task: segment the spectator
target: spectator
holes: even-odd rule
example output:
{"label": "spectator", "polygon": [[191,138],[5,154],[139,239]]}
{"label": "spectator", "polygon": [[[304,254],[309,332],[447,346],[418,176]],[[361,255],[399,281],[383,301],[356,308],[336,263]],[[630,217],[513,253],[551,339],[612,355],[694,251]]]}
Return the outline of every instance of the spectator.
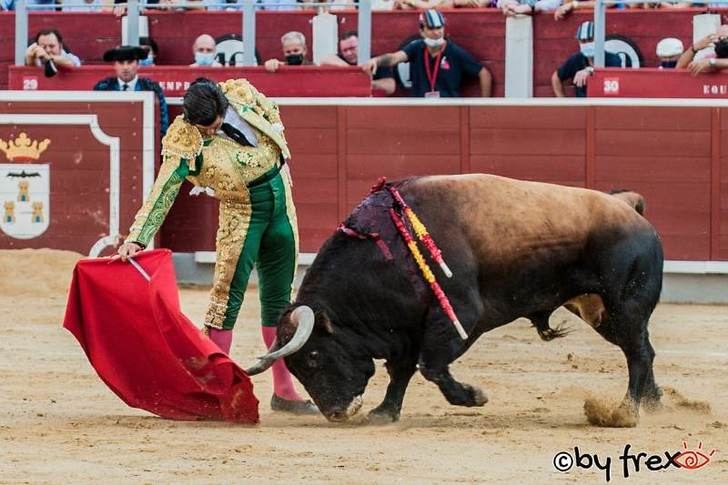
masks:
{"label": "spectator", "polygon": [[217,61],[215,57],[216,53],[216,43],[214,38],[208,34],[202,34],[195,39],[192,49],[195,62],[190,65],[190,67],[222,67],[221,63]]}
{"label": "spectator", "polygon": [[504,15],[508,17],[519,15],[532,15],[538,12],[549,12],[558,9],[561,2],[561,0],[498,0],[497,7],[501,9]]}
{"label": "spectator", "polygon": [[[728,37],[719,36],[713,40],[715,55],[709,57],[707,56],[701,59],[690,62],[688,68],[693,75],[708,72],[712,72],[728,68]],[[692,46],[691,50],[695,49],[697,46]],[[719,34],[712,34],[715,36]]]}
{"label": "spectator", "polygon": [[[358,34],[355,30],[343,34],[339,41],[339,53],[325,58],[321,61],[321,65],[340,66],[354,66],[358,65]],[[396,88],[396,85],[391,68],[379,68],[373,78],[372,88],[382,91],[387,95],[393,94]]]}
{"label": "spectator", "polygon": [[[590,21],[586,21],[581,24],[577,30],[576,37],[580,46],[580,51],[570,56],[563,65],[558,68],[552,75],[552,86],[555,96],[560,97],[564,97],[567,83],[572,83],[575,87],[575,93],[577,97],[586,97],[586,87],[588,78],[593,74],[594,42],[594,23]],[[621,58],[616,54],[609,52],[605,52],[605,67],[621,67],[622,63]]]}
{"label": "spectator", "polygon": [[714,46],[722,38],[728,37],[728,25],[721,25],[715,33],[707,35],[692,45],[690,49],[686,50],[679,58],[676,67],[681,69],[686,68],[694,69],[699,69],[695,74],[710,67],[710,63],[708,59],[716,57]]}
{"label": "spectator", "polygon": [[[103,10],[103,8],[101,0],[67,0],[62,0],[62,5],[61,9],[65,12],[99,12]],[[79,4],[82,1],[83,5]]]}
{"label": "spectator", "polygon": [[50,11],[55,11],[57,7],[55,0],[26,0],[26,4],[29,8],[29,12]]}
{"label": "spectator", "polygon": [[683,42],[676,38],[664,38],[657,43],[656,50],[656,54],[660,61],[660,68],[668,69],[675,68],[680,57],[684,51]]}
{"label": "spectator", "polygon": [[427,10],[419,15],[419,25],[422,38],[409,43],[401,50],[373,58],[361,67],[374,75],[380,67],[392,67],[399,63],[409,61],[412,84],[411,95],[415,97],[459,97],[463,76],[479,78],[482,97],[491,96],[492,80],[490,72],[478,62],[467,52],[450,40],[445,39],[445,18],[438,10]]}
{"label": "spectator", "polygon": [[58,30],[54,29],[45,29],[40,31],[36,34],[34,42],[27,48],[25,58],[25,65],[30,66],[44,67],[46,77],[54,76],[57,72],[59,68],[72,69],[81,65],[80,59],[66,50],[64,45],[62,36]]}
{"label": "spectator", "polygon": [[157,9],[158,8],[161,10],[177,10],[175,11],[194,10],[205,9],[205,5],[203,4],[203,0],[159,0]]}
{"label": "spectator", "polygon": [[169,119],[166,101],[162,90],[158,83],[150,79],[138,76],[139,60],[146,57],[147,51],[141,47],[124,45],[105,52],[103,58],[105,62],[113,62],[116,76],[102,79],[94,86],[93,90],[98,91],[154,91],[159,103],[160,119],[160,129],[162,137],[166,133]]}
{"label": "spectator", "polygon": [[282,65],[312,65],[313,63],[306,58],[307,54],[306,39],[302,33],[296,31],[292,31],[283,35],[281,39],[283,54],[285,61],[281,61],[276,58],[265,61],[264,66],[267,71],[274,72]]}
{"label": "spectator", "polygon": [[146,66],[152,66],[156,65],[156,60],[158,57],[158,53],[159,51],[157,43],[150,37],[139,37],[139,46],[146,51],[147,55],[146,59],[139,59],[139,67]]}
{"label": "spectator", "polygon": [[[571,13],[576,10],[593,10],[597,2],[593,0],[583,1],[576,0],[570,1],[565,0],[554,12],[554,16],[555,20],[562,20]],[[622,3],[607,5],[607,8],[619,9],[630,8],[638,8],[641,6],[637,4],[630,5],[626,5]]]}
{"label": "spectator", "polygon": [[[258,0],[256,3],[261,10],[272,11],[285,11],[296,10],[298,6],[292,5],[292,0]],[[238,0],[241,2],[242,4],[242,0]]]}
{"label": "spectator", "polygon": [[482,8],[494,6],[494,0],[394,0],[394,8],[406,10],[407,9],[418,9],[423,10],[439,8],[439,9],[450,8]]}

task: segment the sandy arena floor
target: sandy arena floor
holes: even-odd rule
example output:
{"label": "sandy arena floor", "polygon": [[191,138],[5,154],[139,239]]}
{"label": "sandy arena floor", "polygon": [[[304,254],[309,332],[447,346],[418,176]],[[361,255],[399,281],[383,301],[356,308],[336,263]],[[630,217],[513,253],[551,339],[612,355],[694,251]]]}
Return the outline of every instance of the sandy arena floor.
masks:
{"label": "sandy arena floor", "polygon": [[[627,376],[623,355],[584,324],[562,311],[551,322],[565,320],[575,330],[566,339],[543,343],[527,322],[521,321],[483,336],[473,349],[452,367],[455,375],[465,382],[480,385],[491,399],[483,408],[450,407],[434,385],[416,375],[409,389],[400,423],[384,426],[333,425],[320,417],[296,418],[270,412],[268,404],[271,388],[268,373],[254,378],[263,416],[258,427],[245,427],[215,422],[170,422],[126,406],[98,379],[72,335],[61,328],[68,278],[77,255],[52,251],[0,251],[0,483],[225,483],[282,481],[287,482],[390,483],[461,483],[505,481],[527,483],[607,483],[605,470],[574,467],[566,474],[555,470],[553,457],[561,451],[597,454],[602,465],[610,458],[610,483],[728,483],[728,307],[714,306],[660,305],[651,319],[651,334],[657,352],[656,373],[659,384],[676,390],[663,398],[667,408],[656,414],[644,414],[637,428],[620,429],[598,428],[588,424],[582,407],[587,397],[619,401],[626,390]],[[684,441],[694,451],[700,442],[705,455],[718,448],[707,465],[693,471],[671,467],[663,471],[648,471],[643,460],[638,473],[629,459],[629,478],[625,480],[621,454],[628,443],[633,454],[659,455],[665,465],[665,452],[682,451]],[[232,355],[241,365],[264,350],[257,325],[257,292],[251,290],[238,325]],[[201,321],[208,295],[205,290],[184,289],[180,292],[184,310],[194,321]],[[375,406],[385,393],[386,373],[380,364],[365,396],[365,411]]]}

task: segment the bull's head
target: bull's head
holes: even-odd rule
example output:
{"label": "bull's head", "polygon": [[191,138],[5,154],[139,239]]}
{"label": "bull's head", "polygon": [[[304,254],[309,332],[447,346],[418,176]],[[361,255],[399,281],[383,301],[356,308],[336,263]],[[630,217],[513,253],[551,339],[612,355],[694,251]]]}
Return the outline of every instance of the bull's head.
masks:
{"label": "bull's head", "polygon": [[272,365],[275,360],[284,357],[289,370],[300,381],[326,418],[332,421],[343,421],[356,414],[362,404],[362,395],[369,379],[374,373],[375,369],[372,357],[363,346],[356,344],[360,340],[340,329],[335,329],[332,323],[325,314],[314,315],[313,311],[308,306],[300,306],[282,316],[278,326],[278,340],[269,353],[259,358],[259,362],[245,371],[250,375],[260,373]]}

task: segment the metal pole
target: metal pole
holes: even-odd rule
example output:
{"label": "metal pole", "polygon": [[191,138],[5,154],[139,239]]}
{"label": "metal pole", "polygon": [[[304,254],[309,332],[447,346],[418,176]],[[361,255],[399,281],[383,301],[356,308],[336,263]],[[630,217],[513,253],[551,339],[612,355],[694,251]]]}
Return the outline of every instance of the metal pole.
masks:
{"label": "metal pole", "polygon": [[596,3],[594,11],[594,28],[595,44],[594,67],[601,68],[605,67],[605,49],[606,15],[606,6],[603,0],[596,0]]}
{"label": "metal pole", "polygon": [[359,0],[358,23],[358,60],[360,64],[368,61],[371,57],[371,39],[372,17],[372,5],[371,0]]}
{"label": "metal pole", "polygon": [[25,63],[25,53],[28,47],[28,42],[29,38],[28,31],[28,11],[26,5],[26,0],[17,0],[15,6],[15,66],[23,66]]}
{"label": "metal pole", "polygon": [[128,45],[135,46],[139,46],[139,0],[128,0],[127,11],[127,39]]}
{"label": "metal pole", "polygon": [[256,66],[255,49],[255,40],[256,36],[255,29],[256,25],[255,12],[255,0],[243,0],[242,36],[243,40],[243,66]]}

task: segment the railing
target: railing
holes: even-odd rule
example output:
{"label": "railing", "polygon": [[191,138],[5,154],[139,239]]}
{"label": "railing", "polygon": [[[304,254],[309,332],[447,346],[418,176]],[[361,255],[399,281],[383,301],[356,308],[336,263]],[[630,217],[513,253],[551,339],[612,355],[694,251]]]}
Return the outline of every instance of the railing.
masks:
{"label": "railing", "polygon": [[[241,26],[244,49],[243,56],[243,66],[256,66],[255,53],[255,19],[256,9],[261,8],[254,0],[242,0],[241,21]],[[15,65],[19,66],[24,65],[27,46],[28,32],[28,10],[46,10],[46,5],[27,5],[26,0],[17,0],[15,11]],[[360,62],[366,62],[371,56],[371,32],[372,4],[371,0],[358,0],[358,54]],[[115,4],[115,7],[121,7],[126,8],[128,18],[126,36],[128,45],[139,46],[139,19],[140,11],[147,3],[143,0],[129,0],[125,3]],[[350,3],[339,1],[330,2],[316,2],[305,4],[323,11],[335,6],[351,7]],[[232,4],[226,2],[214,1],[203,4],[207,7],[229,8]],[[176,4],[174,8],[200,8],[201,4],[184,1]],[[299,6],[300,4],[292,0],[280,2],[278,6]],[[63,3],[67,5],[87,5],[82,2]]]}

